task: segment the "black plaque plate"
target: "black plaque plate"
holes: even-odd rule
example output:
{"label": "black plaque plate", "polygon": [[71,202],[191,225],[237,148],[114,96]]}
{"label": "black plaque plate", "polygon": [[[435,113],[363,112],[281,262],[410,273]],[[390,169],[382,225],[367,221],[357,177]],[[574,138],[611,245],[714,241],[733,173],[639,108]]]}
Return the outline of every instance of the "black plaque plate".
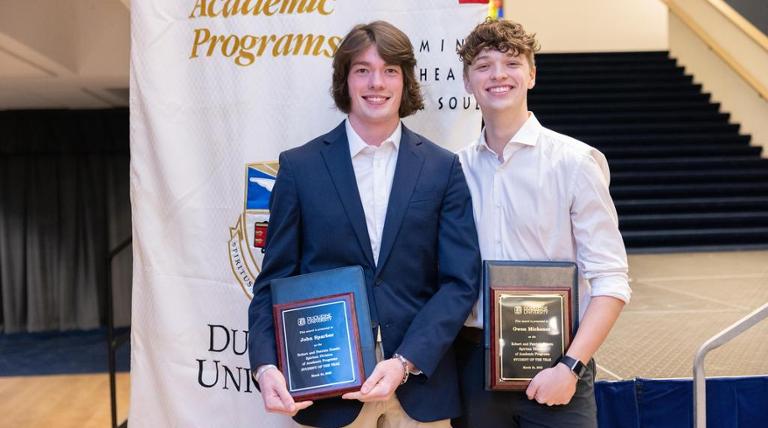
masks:
{"label": "black plaque plate", "polygon": [[279,358],[279,368],[285,376],[289,392],[297,401],[324,398],[341,395],[347,392],[359,390],[363,381],[364,373],[353,293],[347,293],[275,305],[273,309]]}
{"label": "black plaque plate", "polygon": [[491,390],[525,390],[533,377],[540,371],[553,366],[566,350],[570,342],[571,319],[570,308],[570,288],[513,287],[515,288],[491,288],[491,367]]}

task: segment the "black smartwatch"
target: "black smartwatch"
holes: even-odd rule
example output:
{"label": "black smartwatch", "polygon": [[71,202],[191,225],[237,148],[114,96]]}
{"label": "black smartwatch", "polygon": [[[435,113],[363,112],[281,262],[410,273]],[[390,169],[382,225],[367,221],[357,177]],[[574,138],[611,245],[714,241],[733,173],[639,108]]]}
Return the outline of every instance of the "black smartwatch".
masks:
{"label": "black smartwatch", "polygon": [[570,357],[564,354],[558,361],[558,363],[561,363],[567,366],[578,379],[582,378],[586,372],[587,368],[580,360]]}

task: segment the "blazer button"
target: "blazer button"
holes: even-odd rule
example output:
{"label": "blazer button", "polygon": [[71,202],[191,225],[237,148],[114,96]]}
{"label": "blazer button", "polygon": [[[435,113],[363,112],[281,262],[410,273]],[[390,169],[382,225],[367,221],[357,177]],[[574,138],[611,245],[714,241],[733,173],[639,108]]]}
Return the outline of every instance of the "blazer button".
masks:
{"label": "blazer button", "polygon": [[381,286],[383,282],[383,280],[379,278],[378,277],[375,281],[374,285],[377,286]]}

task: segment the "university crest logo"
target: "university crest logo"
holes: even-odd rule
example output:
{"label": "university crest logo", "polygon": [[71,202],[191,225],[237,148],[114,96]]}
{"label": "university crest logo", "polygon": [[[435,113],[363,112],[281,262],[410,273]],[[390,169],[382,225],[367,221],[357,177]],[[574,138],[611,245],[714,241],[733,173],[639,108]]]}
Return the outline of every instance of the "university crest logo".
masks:
{"label": "university crest logo", "polygon": [[248,299],[252,298],[255,279],[261,269],[269,219],[269,201],[279,167],[278,162],[273,161],[269,162],[247,163],[245,170],[245,183],[244,208],[234,227],[230,227],[228,247],[229,259],[233,274]]}

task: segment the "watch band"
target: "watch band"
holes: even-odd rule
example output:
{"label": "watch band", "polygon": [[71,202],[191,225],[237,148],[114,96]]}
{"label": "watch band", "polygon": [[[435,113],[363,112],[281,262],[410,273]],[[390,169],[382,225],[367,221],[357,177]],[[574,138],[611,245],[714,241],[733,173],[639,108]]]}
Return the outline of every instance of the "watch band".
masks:
{"label": "watch band", "polygon": [[566,355],[563,355],[558,361],[558,363],[561,363],[567,366],[575,376],[579,379],[583,377],[587,369],[586,365],[579,360]]}
{"label": "watch band", "polygon": [[260,366],[253,375],[253,379],[258,383],[260,383],[260,380],[263,374],[267,371],[273,369],[277,369],[279,368],[272,364],[266,364],[261,366]]}
{"label": "watch band", "polygon": [[404,374],[401,383],[400,382],[401,385],[406,383],[409,377],[408,363],[406,359],[401,355],[397,353],[395,353],[392,357],[393,359],[397,359],[402,363],[403,367]]}

